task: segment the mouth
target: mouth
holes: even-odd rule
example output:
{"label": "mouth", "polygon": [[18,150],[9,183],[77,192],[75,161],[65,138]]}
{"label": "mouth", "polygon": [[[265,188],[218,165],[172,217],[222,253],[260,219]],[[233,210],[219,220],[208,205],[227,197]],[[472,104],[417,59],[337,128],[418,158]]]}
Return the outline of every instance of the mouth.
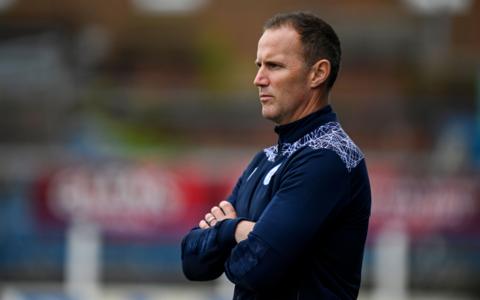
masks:
{"label": "mouth", "polygon": [[274,98],[273,97],[273,96],[269,94],[260,94],[259,97],[261,102],[266,102]]}

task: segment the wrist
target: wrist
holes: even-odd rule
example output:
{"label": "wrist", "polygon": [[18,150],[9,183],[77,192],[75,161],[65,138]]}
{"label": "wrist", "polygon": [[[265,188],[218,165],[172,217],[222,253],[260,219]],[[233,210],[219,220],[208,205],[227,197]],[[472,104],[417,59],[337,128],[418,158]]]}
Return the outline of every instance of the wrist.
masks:
{"label": "wrist", "polygon": [[237,225],[245,219],[242,218],[237,218],[233,219],[226,219],[221,221],[214,226],[218,229],[217,239],[219,243],[222,247],[225,247],[230,248],[235,246],[237,242],[236,237],[235,238]]}
{"label": "wrist", "polygon": [[255,224],[255,223],[250,221],[244,220],[242,220],[237,224],[235,232],[235,239],[237,243],[247,239],[248,238],[248,234],[252,231]]}

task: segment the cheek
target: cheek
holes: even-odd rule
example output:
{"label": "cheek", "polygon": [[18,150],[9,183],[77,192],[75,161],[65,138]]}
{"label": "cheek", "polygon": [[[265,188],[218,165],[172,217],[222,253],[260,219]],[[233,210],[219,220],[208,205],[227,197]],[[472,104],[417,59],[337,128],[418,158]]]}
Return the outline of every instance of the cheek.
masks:
{"label": "cheek", "polygon": [[301,82],[297,80],[287,80],[289,81],[284,81],[283,85],[279,87],[283,92],[284,95],[289,97],[290,101],[292,101],[302,99],[305,95],[307,91],[307,88],[304,82]]}
{"label": "cheek", "polygon": [[[301,99],[305,96],[308,89],[306,80],[305,75],[298,70],[290,71],[292,70],[285,70],[285,72],[279,72],[272,75],[270,83],[272,88],[276,93],[277,98],[280,98],[289,102],[294,102]],[[290,105],[287,102],[286,105]]]}

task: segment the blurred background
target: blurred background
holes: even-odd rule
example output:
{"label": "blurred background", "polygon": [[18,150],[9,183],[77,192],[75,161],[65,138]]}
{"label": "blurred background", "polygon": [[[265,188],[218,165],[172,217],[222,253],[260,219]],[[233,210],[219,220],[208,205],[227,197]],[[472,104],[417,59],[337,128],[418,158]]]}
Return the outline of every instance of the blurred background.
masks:
{"label": "blurred background", "polygon": [[361,299],[480,299],[480,0],[331,0],[327,1],[297,0],[233,1],[205,0],[0,0],[0,300],[41,300],[105,299],[120,300],[187,299],[231,299],[233,286],[224,278],[208,283],[188,283],[181,273],[180,239],[212,205],[224,199],[254,153],[277,142],[272,123],[261,118],[257,92],[252,83],[256,70],[254,60],[263,22],[275,13],[293,10],[311,10],[332,24],[343,43],[343,66],[331,99],[345,130],[365,152],[371,178],[373,207],[364,263]]}

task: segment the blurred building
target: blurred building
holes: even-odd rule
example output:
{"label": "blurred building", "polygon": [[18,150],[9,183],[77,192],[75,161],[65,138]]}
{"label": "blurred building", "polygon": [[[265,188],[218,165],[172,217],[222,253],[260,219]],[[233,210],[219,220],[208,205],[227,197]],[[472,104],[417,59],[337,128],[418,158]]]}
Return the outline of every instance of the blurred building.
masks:
{"label": "blurred building", "polygon": [[[480,2],[472,0],[320,1],[117,0],[93,1],[63,0],[0,0],[0,296],[9,299],[29,299],[11,295],[9,287],[20,283],[61,285],[70,280],[69,257],[75,224],[94,224],[93,243],[99,242],[96,265],[101,285],[144,284],[185,285],[180,269],[179,244],[181,236],[204,214],[204,209],[226,196],[245,164],[257,150],[277,142],[270,123],[261,118],[254,85],[256,45],[264,21],[278,11],[309,10],[325,18],[337,30],[343,45],[343,66],[331,99],[346,130],[365,151],[371,174],[374,206],[365,262],[364,297],[383,297],[390,287],[404,298],[425,293],[472,297],[480,296],[480,103]],[[402,261],[392,283],[382,282],[381,256]],[[399,232],[393,242],[384,237]],[[386,292],[378,287],[384,283]]]}

